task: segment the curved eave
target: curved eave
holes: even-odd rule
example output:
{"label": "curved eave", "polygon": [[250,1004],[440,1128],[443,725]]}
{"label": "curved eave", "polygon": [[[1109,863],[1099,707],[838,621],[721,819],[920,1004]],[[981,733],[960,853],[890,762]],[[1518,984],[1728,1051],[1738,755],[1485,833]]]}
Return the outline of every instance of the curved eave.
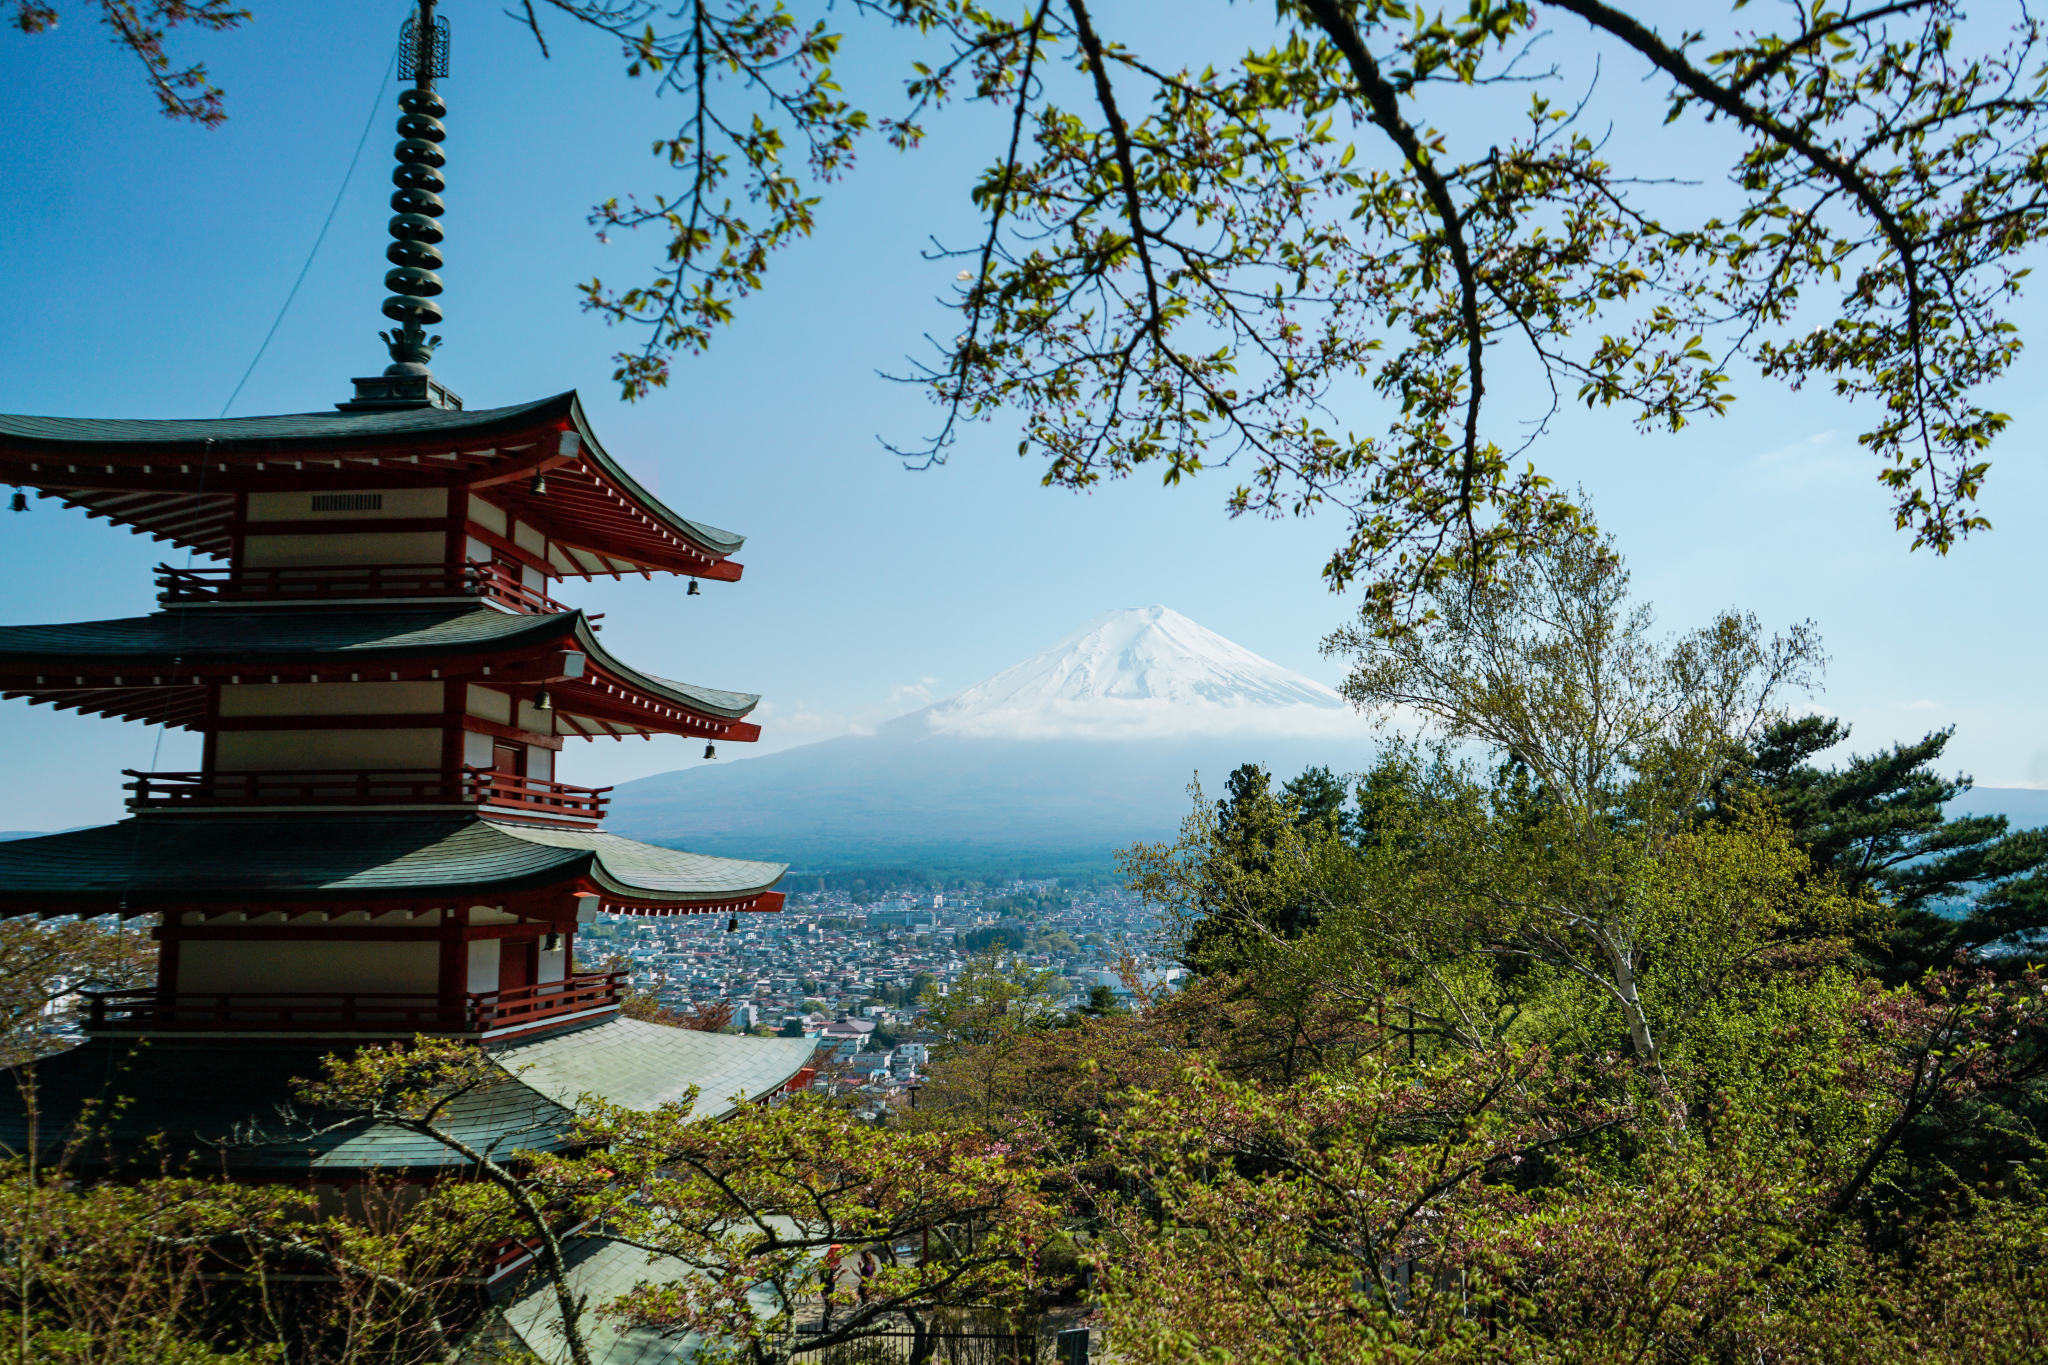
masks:
{"label": "curved eave", "polygon": [[759,694],[739,693],[678,682],[643,673],[628,666],[604,649],[583,612],[571,613],[575,621],[575,638],[591,664],[596,665],[600,675],[607,674],[628,686],[647,695],[724,720],[735,721],[746,717],[759,704]]}
{"label": "curved eave", "polygon": [[[191,727],[206,719],[206,687],[231,676],[265,681],[466,679],[486,685],[545,681],[528,665],[556,650],[585,655],[583,677],[559,683],[563,715],[587,715],[594,724],[572,731],[584,736],[672,733],[742,742],[758,739],[759,728],[743,720],[759,702],[758,695],[697,686],[643,674],[604,650],[582,611],[521,617],[480,607],[446,614],[425,612],[284,614],[276,611],[173,613],[111,621],[0,628],[0,695],[95,714]],[[334,638],[353,629],[361,638]]]}
{"label": "curved eave", "polygon": [[[741,566],[728,562],[746,537],[682,517],[645,489],[602,449],[573,390],[534,402],[473,412],[426,408],[379,412],[333,412],[222,419],[79,419],[0,414],[0,482],[18,484],[156,538],[218,556],[226,554],[233,493],[254,489],[388,487],[490,487],[496,500],[518,504],[574,554],[570,571],[576,577],[657,570],[735,581]],[[565,514],[565,498],[550,505],[526,494],[524,480],[537,470],[560,470],[563,481],[589,481],[582,521]],[[562,449],[563,433],[575,433],[576,449]],[[622,538],[646,543],[627,548],[612,541]]]}
{"label": "curved eave", "polygon": [[575,434],[576,451],[534,465],[535,472],[546,472],[548,492],[536,495],[527,476],[495,481],[489,495],[512,514],[540,528],[555,546],[554,566],[567,576],[593,578],[659,571],[737,582],[744,568],[728,558],[745,544],[745,536],[680,516],[633,478],[604,448],[593,431],[574,391],[568,392],[559,430]]}
{"label": "curved eave", "polygon": [[719,858],[646,844],[600,831],[505,825],[498,826],[507,835],[542,846],[584,852],[590,859],[583,873],[608,905],[623,901],[625,909],[669,907],[706,910],[770,908],[754,904],[778,883],[788,868],[786,863]]}
{"label": "curved eave", "polygon": [[636,913],[693,913],[780,909],[782,897],[772,890],[787,864],[713,857],[646,845],[600,831],[547,829],[471,816],[308,817],[219,815],[149,819],[0,843],[0,916],[142,914],[165,908],[258,906],[290,915],[318,907],[509,903],[516,914],[558,913],[567,895],[597,893],[606,905]]}
{"label": "curved eave", "polygon": [[572,390],[565,395],[569,403],[569,414],[586,455],[608,478],[644,509],[658,518],[676,535],[699,544],[720,558],[736,553],[745,545],[746,536],[681,517],[647,490],[604,450],[590,426],[576,391]]}

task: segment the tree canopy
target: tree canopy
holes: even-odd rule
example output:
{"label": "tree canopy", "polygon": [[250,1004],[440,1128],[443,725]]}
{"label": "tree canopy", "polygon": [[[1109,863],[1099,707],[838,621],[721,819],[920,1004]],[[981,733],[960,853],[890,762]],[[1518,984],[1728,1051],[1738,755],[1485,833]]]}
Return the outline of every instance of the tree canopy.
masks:
{"label": "tree canopy", "polygon": [[[2044,224],[2040,24],[2018,3],[1966,15],[1958,0],[1745,9],[1677,31],[1606,0],[1485,0],[1437,13],[1392,0],[1278,0],[1266,35],[1246,45],[1241,24],[1157,26],[1077,0],[1034,0],[1011,10],[971,0],[860,0],[849,6],[732,0],[542,0],[513,12],[547,50],[546,20],[599,34],[682,112],[654,144],[673,188],[596,205],[593,226],[653,233],[650,265],[637,281],[583,284],[585,306],[640,335],[617,355],[616,378],[629,399],[666,384],[674,357],[701,351],[766,278],[774,254],[809,234],[828,187],[851,171],[864,139],[908,150],[961,106],[992,105],[1001,125],[970,194],[983,231],[934,250],[959,262],[953,331],[903,377],[927,387],[940,412],[928,437],[895,445],[914,464],[944,460],[967,422],[1004,417],[1052,485],[1079,489],[1147,470],[1169,483],[1228,464],[1230,513],[1281,516],[1337,508],[1350,526],[1323,569],[1331,587],[1362,582],[1375,621],[1396,630],[1423,618],[1436,586],[1586,530],[1587,510],[1530,463],[1554,414],[1576,402],[1667,431],[1727,409],[1738,381],[1828,386],[1863,412],[1860,436],[1912,545],[1943,553],[1981,528],[1987,449],[2008,422],[1985,395],[2021,349],[2011,309]],[[210,5],[100,3],[117,40],[142,56],[167,114],[214,122],[221,110],[199,67],[172,75],[163,33],[176,22],[231,27],[244,13]],[[848,43],[888,32],[917,48],[898,90],[855,101],[836,75]],[[1500,406],[1514,370],[1538,375],[1536,405]],[[23,0],[17,27],[48,27],[55,7]],[[1669,174],[1677,163],[1713,187],[1695,194]]]}
{"label": "tree canopy", "polygon": [[1810,760],[1848,740],[1850,726],[1832,718],[1805,716],[1774,724],[1763,735],[1744,777],[1767,794],[1820,873],[1836,879],[1847,892],[1882,898],[1897,916],[1875,949],[1889,975],[1901,980],[1953,960],[1958,953],[2037,951],[2048,942],[2048,830],[2011,830],[2004,815],[1951,816],[1945,808],[1973,785],[1967,776],[1942,776],[1933,770],[1954,730],[1935,730],[1918,741],[1867,755],[1853,755],[1841,766],[1822,768]]}

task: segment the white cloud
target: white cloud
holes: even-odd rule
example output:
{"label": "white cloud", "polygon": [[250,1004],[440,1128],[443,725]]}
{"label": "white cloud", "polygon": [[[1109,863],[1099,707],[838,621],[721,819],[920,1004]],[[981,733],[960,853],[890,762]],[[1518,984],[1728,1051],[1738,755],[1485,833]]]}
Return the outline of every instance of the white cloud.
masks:
{"label": "white cloud", "polygon": [[1348,739],[1365,739],[1373,733],[1371,721],[1347,706],[1215,704],[1181,698],[1095,698],[1079,700],[1033,698],[1028,704],[977,709],[963,714],[937,714],[931,724],[937,732],[971,738],[1133,740],[1229,735]]}
{"label": "white cloud", "polygon": [[750,756],[849,735],[868,735],[886,722],[930,704],[937,678],[921,677],[914,681],[892,686],[882,700],[843,708],[822,707],[802,700],[784,703],[765,699],[748,718],[762,726],[762,740],[737,752]]}
{"label": "white cloud", "polygon": [[932,688],[939,680],[934,677],[922,677],[913,683],[899,685],[891,689],[884,707],[895,708],[890,714],[902,714],[930,704],[933,699]]}
{"label": "white cloud", "polygon": [[1842,440],[1839,432],[1830,429],[1815,433],[1802,439],[1752,457],[1746,464],[1751,475],[1778,486],[1800,488],[1818,484],[1833,484],[1860,468],[1854,443]]}

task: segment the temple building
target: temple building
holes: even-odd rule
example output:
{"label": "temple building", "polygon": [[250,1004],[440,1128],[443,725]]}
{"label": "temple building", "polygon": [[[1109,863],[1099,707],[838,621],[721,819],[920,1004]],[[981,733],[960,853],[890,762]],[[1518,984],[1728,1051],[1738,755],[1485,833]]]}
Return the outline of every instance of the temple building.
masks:
{"label": "temple building", "polygon": [[[631,575],[676,577],[678,599],[741,579],[740,536],[681,516],[648,493],[603,449],[574,392],[472,412],[429,371],[439,290],[446,28],[426,3],[408,26],[386,298],[391,365],[326,412],[207,421],[0,416],[0,483],[163,542],[186,567],[160,566],[157,611],[130,619],[0,627],[0,694],[13,701],[198,732],[204,751],[197,771],[125,773],[127,819],[113,825],[0,844],[0,916],[118,916],[150,922],[161,954],[154,988],[92,997],[85,1044],[36,1064],[42,1128],[51,1135],[96,1097],[124,1097],[106,1151],[159,1133],[248,1175],[340,1184],[367,1170],[445,1168],[452,1154],[372,1130],[309,1145],[264,1137],[290,1087],[335,1049],[426,1034],[481,1042],[517,1077],[521,1104],[454,1116],[473,1138],[517,1125],[533,1147],[583,1092],[642,1107],[701,1087],[703,1113],[802,1082],[811,1043],[688,1032],[621,1018],[622,976],[577,967],[577,934],[603,914],[739,916],[780,910],[782,864],[702,856],[622,839],[602,829],[610,789],[575,784],[577,750],[586,743],[675,735],[706,748],[756,740],[755,695],[652,675],[605,650],[599,621],[565,602],[577,581]],[[0,1142],[19,1152],[29,1136],[23,1099],[0,1086]]]}

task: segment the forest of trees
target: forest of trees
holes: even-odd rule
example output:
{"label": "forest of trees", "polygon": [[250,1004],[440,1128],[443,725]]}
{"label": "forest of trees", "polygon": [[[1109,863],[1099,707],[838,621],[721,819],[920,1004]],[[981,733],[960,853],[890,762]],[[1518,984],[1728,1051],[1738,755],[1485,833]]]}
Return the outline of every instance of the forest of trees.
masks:
{"label": "forest of trees", "polygon": [[[571,1147],[553,1154],[464,1150],[471,1176],[336,1211],[295,1190],[239,1186],[167,1169],[107,1184],[16,1165],[4,1185],[10,1359],[79,1361],[476,1360],[488,1318],[465,1279],[465,1256],[505,1235],[539,1240],[541,1286],[567,1263],[569,1225],[682,1263],[608,1305],[556,1296],[571,1344],[602,1320],[707,1337],[708,1359],[779,1361],[800,1317],[816,1331],[818,1266],[832,1247],[873,1246],[883,1258],[860,1297],[845,1289],[818,1347],[972,1318],[1030,1325],[1061,1305],[1093,1308],[1118,1361],[1996,1361],[2040,1358],[2048,1343],[2047,982],[2033,959],[2048,937],[2048,833],[1942,814],[1963,783],[1934,773],[1947,732],[1871,754],[1844,753],[1845,728],[1789,707],[1819,655],[1810,630],[1773,638],[1736,612],[1680,636],[1659,636],[1609,546],[1530,559],[1491,585],[1439,599],[1440,629],[1397,637],[1338,632],[1355,699],[1420,719],[1366,774],[1234,772],[1219,801],[1199,792],[1178,841],[1125,850],[1130,882],[1169,911],[1193,984],[1172,995],[1061,1012],[1054,976],[999,953],[980,959],[924,1019],[944,1041],[918,1104],[873,1123],[815,1094],[699,1124],[687,1103],[644,1114],[586,1100]],[[472,1047],[425,1042],[335,1057],[299,1094],[314,1126],[381,1122],[457,1145],[440,1120],[454,1097],[504,1082]]]}

